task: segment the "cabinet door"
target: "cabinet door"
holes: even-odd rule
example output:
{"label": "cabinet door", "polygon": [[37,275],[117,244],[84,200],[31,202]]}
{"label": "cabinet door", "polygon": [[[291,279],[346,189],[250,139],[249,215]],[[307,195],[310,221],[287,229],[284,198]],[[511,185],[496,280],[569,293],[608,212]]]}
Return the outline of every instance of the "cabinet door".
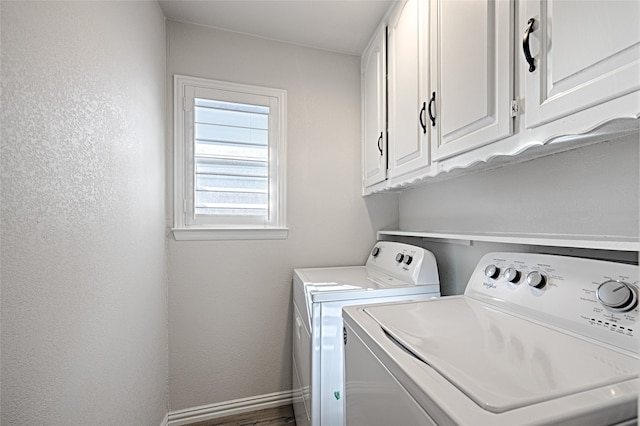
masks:
{"label": "cabinet door", "polygon": [[436,117],[435,134],[432,138],[432,149],[433,159],[442,159],[489,143],[510,135],[513,130],[513,120],[511,116],[511,104],[513,89],[513,22],[514,16],[513,1],[472,0],[433,0],[430,19],[431,25],[431,45],[432,113]]}
{"label": "cabinet door", "polygon": [[420,70],[421,62],[426,58],[420,53],[425,44],[420,41],[421,31],[420,14],[424,1],[408,0],[399,4],[391,18],[388,31],[388,67],[389,77],[388,81],[389,99],[389,178],[396,177],[428,165],[430,160],[429,155],[428,138],[424,108],[426,100],[421,92],[425,92]]}
{"label": "cabinet door", "polygon": [[382,25],[378,30],[362,58],[362,92],[363,124],[363,186],[367,187],[386,180],[387,162],[386,108],[386,26]]}
{"label": "cabinet door", "polygon": [[[524,31],[530,18],[534,18],[533,30],[529,36],[529,47],[536,69],[530,72],[521,47],[519,54],[523,77],[526,85],[525,120],[528,129],[569,115],[640,89],[640,4],[637,0],[605,1],[532,0],[526,2],[525,16],[520,19],[520,31]],[[602,116],[603,121],[614,117]]]}

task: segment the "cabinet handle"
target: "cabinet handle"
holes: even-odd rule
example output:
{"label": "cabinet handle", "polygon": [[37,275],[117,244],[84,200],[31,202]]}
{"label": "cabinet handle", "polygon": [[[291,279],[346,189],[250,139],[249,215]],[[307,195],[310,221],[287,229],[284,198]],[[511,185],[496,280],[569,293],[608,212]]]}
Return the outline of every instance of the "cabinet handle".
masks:
{"label": "cabinet handle", "polygon": [[435,105],[436,96],[436,92],[433,92],[430,100],[428,109],[429,117],[432,123],[432,127],[435,127],[436,123],[436,118],[434,114],[432,112],[432,105],[436,106]]}
{"label": "cabinet handle", "polygon": [[383,154],[382,139],[383,141],[383,133],[381,132],[377,142],[378,149],[380,153],[380,156],[384,155]]}
{"label": "cabinet handle", "polygon": [[422,127],[424,135],[425,133],[426,135],[426,124],[424,123],[423,116],[426,112],[426,102],[423,102],[423,104],[422,108],[419,113],[419,118],[420,126]]}
{"label": "cabinet handle", "polygon": [[536,19],[531,18],[528,22],[527,28],[525,30],[523,40],[523,52],[526,60],[529,65],[529,72],[533,72],[536,68],[534,59],[531,54],[530,50],[529,41],[529,35],[534,31],[533,27]]}

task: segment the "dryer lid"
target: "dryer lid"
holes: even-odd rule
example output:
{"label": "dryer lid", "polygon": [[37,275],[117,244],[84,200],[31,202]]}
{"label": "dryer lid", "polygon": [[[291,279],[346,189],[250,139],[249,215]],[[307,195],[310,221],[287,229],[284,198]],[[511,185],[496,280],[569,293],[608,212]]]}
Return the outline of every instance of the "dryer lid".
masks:
{"label": "dryer lid", "polygon": [[342,301],[360,299],[369,299],[377,297],[387,297],[429,293],[439,297],[439,285],[416,285],[407,283],[398,279],[362,266],[356,267],[321,268],[295,269],[296,273],[304,289],[308,303],[319,302]]}
{"label": "dryer lid", "polygon": [[369,267],[361,266],[356,266],[352,267],[318,268],[296,269],[297,273],[306,284],[317,286],[319,291],[362,290],[360,289],[374,290],[398,287],[416,286],[416,284],[402,280]]}
{"label": "dryer lid", "polygon": [[397,342],[414,356],[430,366],[483,409],[498,413],[632,379],[639,376],[638,360],[633,357],[498,310],[481,302],[463,296],[426,301],[401,303],[366,307],[365,311]]}

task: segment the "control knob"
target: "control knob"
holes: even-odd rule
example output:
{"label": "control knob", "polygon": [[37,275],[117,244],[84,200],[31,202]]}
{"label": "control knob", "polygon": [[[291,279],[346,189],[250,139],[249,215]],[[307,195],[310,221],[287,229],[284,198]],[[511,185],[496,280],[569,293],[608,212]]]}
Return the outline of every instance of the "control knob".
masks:
{"label": "control knob", "polygon": [[380,252],[380,248],[378,246],[374,246],[373,250],[372,251],[371,256],[375,258],[376,257],[378,256]]}
{"label": "control knob", "polygon": [[611,309],[621,311],[627,311],[633,309],[637,303],[637,296],[634,288],[627,283],[622,281],[613,280],[609,280],[600,284],[597,289],[596,294],[597,298],[601,304]]}
{"label": "control knob", "polygon": [[541,289],[546,285],[546,279],[545,275],[538,271],[531,271],[527,276],[526,280],[529,286],[536,288]]}
{"label": "control knob", "polygon": [[492,264],[490,264],[485,268],[484,272],[485,276],[492,279],[496,279],[499,275],[500,273],[500,269],[496,266]]}
{"label": "control knob", "polygon": [[513,267],[508,267],[505,271],[504,275],[506,280],[511,283],[515,283],[519,281],[520,279],[520,273],[517,269]]}
{"label": "control knob", "polygon": [[413,259],[413,257],[409,255],[405,255],[403,263],[404,262],[406,265],[410,265],[412,263]]}
{"label": "control knob", "polygon": [[404,255],[402,253],[398,253],[395,258],[396,262],[400,263],[404,259]]}

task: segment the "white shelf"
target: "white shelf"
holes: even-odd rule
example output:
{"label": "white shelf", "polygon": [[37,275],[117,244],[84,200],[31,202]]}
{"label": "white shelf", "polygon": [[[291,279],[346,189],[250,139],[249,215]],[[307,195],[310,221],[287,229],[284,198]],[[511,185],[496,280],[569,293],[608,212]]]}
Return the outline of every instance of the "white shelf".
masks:
{"label": "white shelf", "polygon": [[587,235],[543,234],[491,233],[464,233],[426,232],[391,230],[382,230],[378,232],[378,238],[383,235],[421,238],[426,239],[448,240],[458,243],[469,244],[473,241],[518,244],[558,247],[579,248],[621,251],[640,251],[640,242],[637,237],[617,236]]}

